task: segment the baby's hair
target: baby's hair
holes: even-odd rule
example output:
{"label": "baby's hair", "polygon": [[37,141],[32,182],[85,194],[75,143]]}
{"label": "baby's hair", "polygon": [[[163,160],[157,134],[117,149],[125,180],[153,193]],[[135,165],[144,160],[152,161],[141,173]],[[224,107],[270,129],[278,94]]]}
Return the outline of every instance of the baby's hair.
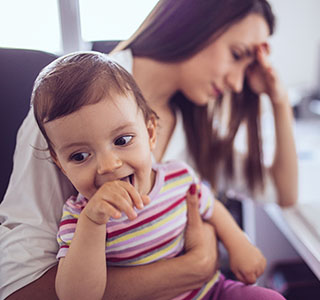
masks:
{"label": "baby's hair", "polygon": [[35,81],[32,94],[31,101],[34,111],[35,118],[41,131],[47,142],[49,151],[54,154],[53,146],[44,129],[44,124],[70,114],[77,111],[84,106],[98,103],[102,100],[108,98],[112,98],[116,95],[122,95],[124,96],[133,95],[136,101],[138,107],[143,113],[146,122],[155,114],[147,104],[140,90],[136,84],[131,74],[111,59],[106,54],[90,51],[88,52],[76,52],[61,57],[52,62],[42,70]]}

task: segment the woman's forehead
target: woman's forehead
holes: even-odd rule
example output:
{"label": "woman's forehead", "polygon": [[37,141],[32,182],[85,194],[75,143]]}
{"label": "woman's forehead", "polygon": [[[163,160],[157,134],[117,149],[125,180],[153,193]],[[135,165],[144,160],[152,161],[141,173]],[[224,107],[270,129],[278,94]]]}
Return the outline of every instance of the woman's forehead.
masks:
{"label": "woman's forehead", "polygon": [[227,29],[221,36],[221,38],[230,41],[228,42],[241,43],[248,45],[257,45],[266,42],[270,34],[269,26],[266,21],[261,15],[257,14],[250,14],[234,24]]}

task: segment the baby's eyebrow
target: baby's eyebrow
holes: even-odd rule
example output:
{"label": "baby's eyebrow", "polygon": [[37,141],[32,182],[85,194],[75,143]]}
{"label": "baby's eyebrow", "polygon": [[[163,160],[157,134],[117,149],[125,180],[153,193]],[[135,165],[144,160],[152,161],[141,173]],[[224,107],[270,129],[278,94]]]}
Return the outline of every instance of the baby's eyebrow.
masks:
{"label": "baby's eyebrow", "polygon": [[136,124],[135,122],[129,122],[127,123],[126,123],[117,127],[111,131],[111,134],[116,134],[117,132],[121,132],[121,131],[130,129],[135,128]]}
{"label": "baby's eyebrow", "polygon": [[84,146],[84,143],[76,142],[74,143],[67,144],[62,146],[57,149],[58,150],[61,152],[65,152],[66,151],[70,148],[75,147],[80,147]]}

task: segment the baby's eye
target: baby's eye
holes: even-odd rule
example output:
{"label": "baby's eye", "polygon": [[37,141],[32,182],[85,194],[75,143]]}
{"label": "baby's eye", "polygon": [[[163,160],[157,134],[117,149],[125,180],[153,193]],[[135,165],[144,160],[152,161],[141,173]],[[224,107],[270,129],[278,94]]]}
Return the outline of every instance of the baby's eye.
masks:
{"label": "baby's eye", "polygon": [[73,154],[70,156],[70,160],[77,162],[81,162],[85,160],[89,155],[88,153],[82,152],[81,153],[77,153]]}
{"label": "baby's eye", "polygon": [[127,135],[129,136],[122,136],[116,139],[114,143],[115,145],[119,146],[123,146],[130,142],[133,137],[134,136],[129,135],[131,136]]}

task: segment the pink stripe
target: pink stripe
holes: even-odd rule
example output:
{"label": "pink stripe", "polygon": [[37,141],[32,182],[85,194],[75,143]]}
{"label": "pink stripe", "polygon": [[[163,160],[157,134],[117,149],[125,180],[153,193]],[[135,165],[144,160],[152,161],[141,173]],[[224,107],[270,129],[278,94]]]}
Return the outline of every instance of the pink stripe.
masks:
{"label": "pink stripe", "polygon": [[137,245],[120,250],[109,251],[110,247],[107,248],[107,250],[108,256],[112,257],[115,255],[119,257],[129,256],[133,255],[137,253],[142,249],[150,247],[152,245],[160,244],[162,241],[174,238],[181,234],[185,226],[183,225],[182,225],[172,230],[163,236],[161,236],[151,240],[151,239],[142,244]]}
{"label": "pink stripe", "polygon": [[[161,200],[161,202],[157,204],[154,204],[150,207],[146,206],[143,211],[138,211],[138,216],[135,220],[131,221],[130,220],[122,221],[117,220],[113,221],[113,220],[108,222],[107,227],[108,233],[114,232],[120,229],[121,229],[129,223],[132,222],[132,224],[136,224],[148,218],[153,216],[155,211],[161,211],[167,209],[169,206],[178,201],[181,200],[181,194],[177,194],[174,198],[168,199],[166,200]],[[166,199],[166,196],[167,192],[163,193],[159,196],[155,199],[151,200],[154,202],[158,202],[159,197],[163,199],[163,195]],[[186,189],[187,192],[187,189],[189,186]]]}
{"label": "pink stripe", "polygon": [[154,215],[144,219],[137,223],[132,225],[125,228],[120,229],[117,231],[110,232],[108,229],[108,237],[110,237],[110,238],[132,230],[139,227],[140,226],[152,221],[153,221],[161,217],[170,211],[174,208],[178,206],[180,203],[184,201],[185,197],[181,198],[177,201],[173,203],[169,206],[163,210],[155,214]]}
{"label": "pink stripe", "polygon": [[[186,218],[185,214],[184,216],[179,215],[178,217],[174,219],[169,222],[164,224],[160,227],[157,228],[146,234],[131,238],[131,239],[117,243],[113,245],[107,247],[110,251],[113,249],[117,249],[117,247],[121,247],[127,245],[127,246],[140,240],[143,238],[148,238],[149,236],[149,241],[152,241],[152,237],[157,233],[161,231],[165,228],[175,228],[178,226],[175,224],[179,224],[182,223],[177,221],[183,219],[181,218]],[[168,238],[169,235],[170,234],[164,231],[161,235],[162,238]],[[177,230],[183,228],[180,224]]]}

